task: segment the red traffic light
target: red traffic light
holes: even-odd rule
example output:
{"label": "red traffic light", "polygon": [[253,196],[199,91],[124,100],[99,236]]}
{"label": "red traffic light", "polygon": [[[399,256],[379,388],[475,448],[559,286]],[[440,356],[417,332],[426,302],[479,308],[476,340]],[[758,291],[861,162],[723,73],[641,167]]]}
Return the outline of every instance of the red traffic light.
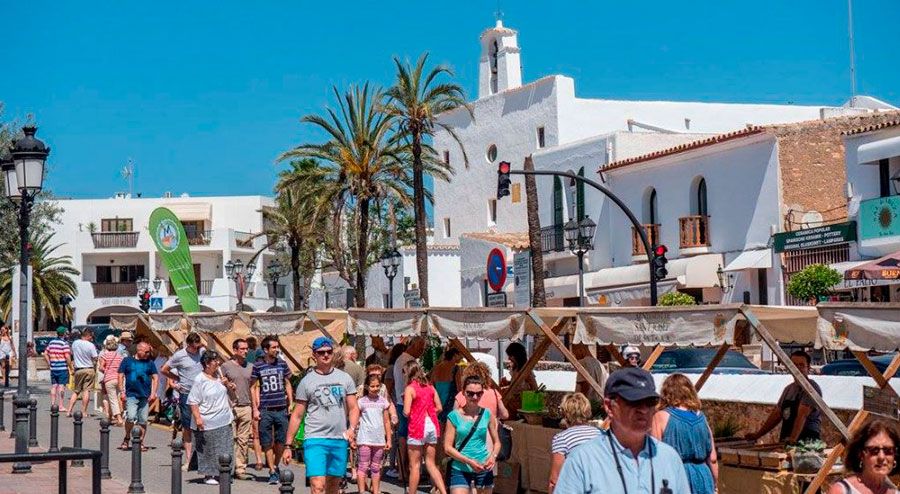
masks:
{"label": "red traffic light", "polygon": [[501,161],[499,164],[498,169],[498,173],[503,174],[507,174],[510,172],[511,166],[509,162]]}
{"label": "red traffic light", "polygon": [[654,255],[657,256],[664,256],[667,252],[668,248],[664,245],[658,245],[654,247]]}

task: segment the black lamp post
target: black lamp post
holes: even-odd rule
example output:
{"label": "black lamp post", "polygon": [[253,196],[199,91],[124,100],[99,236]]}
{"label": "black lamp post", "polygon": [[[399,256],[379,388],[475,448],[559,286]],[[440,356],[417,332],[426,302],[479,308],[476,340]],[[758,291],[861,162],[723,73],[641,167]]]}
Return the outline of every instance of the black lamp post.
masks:
{"label": "black lamp post", "polygon": [[277,312],[277,283],[281,277],[285,275],[286,271],[282,263],[275,259],[266,267],[266,278],[271,287],[271,294],[273,305],[273,312]]}
{"label": "black lamp post", "polygon": [[162,282],[162,280],[158,277],[152,281],[152,290],[150,287],[151,283],[149,279],[141,277],[136,280],[137,293],[139,300],[140,309],[146,313],[149,313],[150,307],[150,299],[152,295],[158,293]]}
{"label": "black lamp post", "polygon": [[719,283],[720,288],[723,293],[729,293],[733,288],[733,275],[724,271],[720,264],[716,272]]}
{"label": "black lamp post", "polygon": [[[28,390],[27,386],[28,356],[27,348],[30,317],[28,306],[27,270],[29,263],[30,247],[28,243],[31,210],[37,196],[42,189],[46,161],[51,149],[35,136],[37,128],[31,124],[23,127],[24,137],[14,140],[6,158],[2,159],[2,171],[6,188],[6,197],[19,208],[18,222],[20,238],[19,318],[18,381],[17,393],[14,401],[15,407],[15,454],[28,454]],[[13,473],[26,473],[31,471],[30,463],[21,462],[13,466]]]}
{"label": "black lamp post", "polygon": [[593,249],[593,241],[596,225],[587,215],[579,223],[574,218],[570,219],[566,224],[564,228],[565,237],[568,243],[570,251],[577,256],[578,260],[579,280],[579,306],[585,306],[583,271],[583,259],[585,254]]}
{"label": "black lamp post", "polygon": [[392,248],[385,250],[381,258],[381,264],[384,270],[384,272],[389,281],[389,291],[388,308],[393,308],[393,281],[397,274],[402,257],[396,248]]}
{"label": "black lamp post", "polygon": [[232,279],[235,283],[237,290],[238,303],[237,308],[238,311],[243,311],[243,299],[247,281],[251,279],[256,267],[254,263],[249,263],[246,265],[239,259],[234,261],[229,260],[225,265],[226,274],[228,278]]}

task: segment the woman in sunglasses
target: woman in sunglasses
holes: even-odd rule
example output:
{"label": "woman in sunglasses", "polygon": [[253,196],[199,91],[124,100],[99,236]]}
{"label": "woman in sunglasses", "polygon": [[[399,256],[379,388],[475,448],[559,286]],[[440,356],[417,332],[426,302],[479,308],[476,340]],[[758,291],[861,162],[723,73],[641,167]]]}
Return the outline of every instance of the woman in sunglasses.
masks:
{"label": "woman in sunglasses", "polygon": [[[479,401],[485,393],[483,380],[475,374],[465,378],[463,391],[466,401],[465,406],[453,410],[448,416],[444,439],[444,451],[450,459],[448,466],[450,494],[491,494],[494,482],[493,468],[501,447],[498,434],[496,417],[488,410],[480,406]],[[488,437],[492,446],[488,449]]]}
{"label": "woman in sunglasses", "polygon": [[875,420],[868,423],[855,433],[846,450],[843,466],[853,474],[833,484],[828,490],[828,494],[896,494],[898,490],[888,477],[898,473],[897,448],[900,443],[900,434],[893,423],[882,420]]}

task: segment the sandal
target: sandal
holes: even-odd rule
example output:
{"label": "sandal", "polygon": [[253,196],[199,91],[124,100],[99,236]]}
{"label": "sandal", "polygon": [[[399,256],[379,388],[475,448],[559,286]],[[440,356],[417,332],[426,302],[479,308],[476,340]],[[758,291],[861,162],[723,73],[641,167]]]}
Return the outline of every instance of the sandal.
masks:
{"label": "sandal", "polygon": [[146,452],[150,450],[150,447],[146,446],[142,444],[141,446],[141,450],[142,452]]}
{"label": "sandal", "polygon": [[123,441],[117,449],[119,450],[126,451],[131,451],[131,449],[132,449],[127,440]]}

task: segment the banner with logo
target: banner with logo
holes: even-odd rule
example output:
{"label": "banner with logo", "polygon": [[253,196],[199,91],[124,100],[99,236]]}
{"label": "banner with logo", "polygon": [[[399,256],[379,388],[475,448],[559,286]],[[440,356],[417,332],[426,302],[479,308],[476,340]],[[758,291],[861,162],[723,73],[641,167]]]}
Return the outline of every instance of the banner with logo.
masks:
{"label": "banner with logo", "polygon": [[738,318],[740,306],[732,305],[715,306],[695,306],[687,308],[675,307],[658,308],[654,307],[595,309],[586,309],[578,312],[577,326],[574,339],[575,343],[600,344],[632,345],[718,346],[725,343],[734,344],[735,324]]}
{"label": "banner with logo", "polygon": [[171,283],[174,288],[184,313],[199,312],[199,304],[197,288],[189,246],[183,226],[179,219],[168,208],[160,207],[151,212],[149,229],[155,245],[168,271]]}
{"label": "banner with logo", "polygon": [[495,341],[502,339],[521,340],[525,333],[526,313],[520,310],[462,309],[429,309],[428,314],[430,324],[436,334],[443,338],[450,339],[454,338],[461,339],[466,338]]}

